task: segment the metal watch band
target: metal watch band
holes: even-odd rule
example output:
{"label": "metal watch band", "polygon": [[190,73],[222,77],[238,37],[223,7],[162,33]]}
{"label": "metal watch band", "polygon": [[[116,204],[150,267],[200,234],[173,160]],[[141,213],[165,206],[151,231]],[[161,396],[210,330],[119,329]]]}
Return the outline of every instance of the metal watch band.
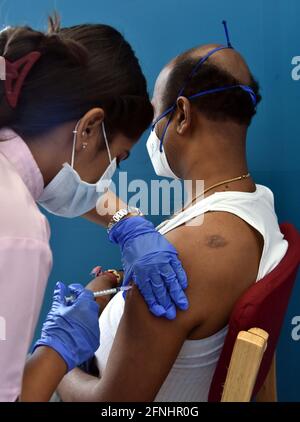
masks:
{"label": "metal watch band", "polygon": [[143,216],[143,214],[139,208],[129,206],[128,208],[124,208],[119,210],[114,214],[109,223],[107,228],[107,232],[109,233],[113,226],[123,219],[125,217],[131,214],[142,216]]}

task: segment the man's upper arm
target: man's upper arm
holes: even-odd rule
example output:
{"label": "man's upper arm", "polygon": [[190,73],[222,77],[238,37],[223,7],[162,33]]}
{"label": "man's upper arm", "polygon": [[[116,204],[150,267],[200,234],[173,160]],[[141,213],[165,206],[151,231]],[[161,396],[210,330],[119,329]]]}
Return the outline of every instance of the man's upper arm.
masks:
{"label": "man's upper arm", "polygon": [[135,286],[127,295],[124,313],[119,325],[104,373],[95,391],[95,400],[104,401],[152,401],[155,397],[168,374],[176,358],[187,335],[185,324],[178,318],[172,321],[162,318],[157,318],[150,313],[138,290]]}

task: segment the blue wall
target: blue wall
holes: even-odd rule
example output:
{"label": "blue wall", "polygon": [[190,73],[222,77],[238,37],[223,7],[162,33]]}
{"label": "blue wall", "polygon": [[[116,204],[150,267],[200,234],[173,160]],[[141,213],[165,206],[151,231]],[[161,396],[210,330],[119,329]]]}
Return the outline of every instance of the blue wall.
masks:
{"label": "blue wall", "polygon": [[[29,24],[40,29],[44,28],[47,14],[55,8],[61,13],[63,26],[87,22],[108,23],[120,30],[134,47],[147,77],[151,92],[157,74],[165,63],[182,51],[198,44],[214,42],[225,42],[221,20],[227,19],[233,45],[243,54],[261,85],[263,100],[249,132],[248,147],[250,169],[257,183],[268,185],[275,193],[276,207],[280,221],[292,221],[300,230],[300,197],[299,193],[300,171],[300,128],[299,124],[300,82],[291,78],[292,58],[300,54],[298,22],[300,13],[300,2],[296,0],[254,0],[248,1],[228,0],[88,0],[84,2],[77,0],[8,0],[0,3],[0,24]],[[54,265],[47,290],[41,320],[46,314],[55,282],[59,279],[68,282],[87,282],[89,270],[98,263],[106,267],[119,267],[119,254],[117,249],[107,242],[105,231],[86,221],[61,219],[50,216]],[[298,279],[285,321],[278,350],[278,368],[279,400],[284,401],[300,401],[300,342],[291,339],[291,318],[300,314],[300,284]],[[135,148],[130,160],[122,166],[122,170],[129,170],[131,178],[138,177],[149,178],[154,175],[145,150],[145,136]]]}

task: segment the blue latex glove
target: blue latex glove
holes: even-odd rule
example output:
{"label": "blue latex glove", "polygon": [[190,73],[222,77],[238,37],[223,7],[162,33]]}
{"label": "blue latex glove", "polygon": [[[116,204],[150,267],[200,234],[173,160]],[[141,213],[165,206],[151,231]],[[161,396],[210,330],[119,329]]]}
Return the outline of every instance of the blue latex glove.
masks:
{"label": "blue latex glove", "polygon": [[157,316],[164,316],[169,319],[174,319],[176,316],[176,306],[180,309],[185,311],[188,307],[188,301],[183,290],[187,287],[187,278],[184,270],[178,258],[178,254],[175,248],[157,231],[152,223],[144,218],[139,216],[136,216],[123,219],[112,227],[109,233],[109,237],[112,242],[119,244],[121,249],[124,272],[124,278],[123,285],[127,285],[132,279],[138,287],[148,305],[151,312]]}
{"label": "blue latex glove", "polygon": [[[94,297],[92,292],[87,290],[79,284],[73,284],[68,287],[59,281],[55,288],[52,307],[43,325],[41,337],[36,343],[34,347],[45,346],[51,347],[59,353],[66,363],[69,371],[86,361],[92,356],[99,346],[100,333],[98,320],[99,310],[99,305],[95,302]],[[74,296],[74,300],[68,304],[65,299],[67,296]]]}

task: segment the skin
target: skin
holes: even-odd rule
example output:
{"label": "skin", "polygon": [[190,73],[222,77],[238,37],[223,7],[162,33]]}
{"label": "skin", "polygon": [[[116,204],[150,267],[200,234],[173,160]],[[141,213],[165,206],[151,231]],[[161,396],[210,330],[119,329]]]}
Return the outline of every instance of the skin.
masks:
{"label": "skin", "polygon": [[59,383],[67,371],[67,365],[61,357],[55,350],[48,347],[41,346],[37,348],[30,358],[25,367],[23,375],[22,391],[19,398],[19,401],[24,402],[41,402],[48,401]]}
{"label": "skin", "polygon": [[[186,292],[190,305],[186,312],[179,311],[175,320],[170,321],[154,317],[148,310],[138,290],[134,288],[128,292],[125,303],[125,310],[119,325],[106,368],[100,379],[86,374],[77,368],[65,376],[59,387],[59,393],[64,401],[153,401],[171,368],[183,344],[186,339],[195,340],[211,336],[226,325],[235,302],[256,279],[263,246],[263,240],[260,234],[240,218],[230,213],[222,212],[209,212],[205,214],[203,224],[196,226],[183,225],[167,233],[166,237],[178,250],[180,259],[187,273],[189,284]],[[247,128],[232,122],[218,122],[210,121],[192,106],[194,105],[184,97],[177,99],[177,109],[164,139],[164,145],[167,157],[173,172],[183,179],[205,180],[205,188],[223,180],[239,176],[248,172],[245,149]],[[238,76],[241,82],[247,84],[249,80],[248,68],[241,56],[234,50],[221,50],[209,59],[216,64],[224,67],[234,75]],[[163,92],[170,73],[178,57],[163,69],[156,82],[153,99],[155,118],[163,112],[161,108]],[[256,189],[252,177],[243,180],[224,184],[208,191],[205,197],[215,192],[230,191],[252,192]],[[210,45],[201,47],[191,52],[199,57],[216,46]],[[164,118],[155,127],[157,135],[161,135],[168,118]]]}

